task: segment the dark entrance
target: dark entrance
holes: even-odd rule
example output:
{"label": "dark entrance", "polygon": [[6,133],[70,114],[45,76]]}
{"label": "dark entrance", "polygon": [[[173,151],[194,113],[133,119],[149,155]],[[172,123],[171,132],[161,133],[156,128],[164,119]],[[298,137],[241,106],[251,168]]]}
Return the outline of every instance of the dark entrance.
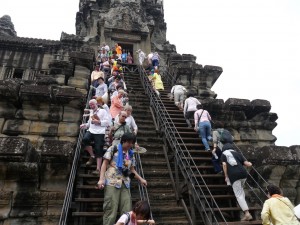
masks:
{"label": "dark entrance", "polygon": [[14,71],[13,78],[17,78],[22,79],[24,71],[21,69],[15,69]]}
{"label": "dark entrance", "polygon": [[118,43],[122,48],[122,52],[124,53],[128,53],[126,54],[130,53],[133,57],[133,44],[119,43]]}

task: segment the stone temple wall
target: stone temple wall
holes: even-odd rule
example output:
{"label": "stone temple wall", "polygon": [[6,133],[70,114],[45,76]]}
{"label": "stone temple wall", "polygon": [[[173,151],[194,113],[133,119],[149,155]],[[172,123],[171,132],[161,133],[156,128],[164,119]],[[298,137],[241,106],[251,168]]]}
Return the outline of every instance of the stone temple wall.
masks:
{"label": "stone temple wall", "polygon": [[[284,192],[295,204],[300,201],[299,177],[300,146],[283,147],[275,146],[276,137],[271,132],[276,126],[277,114],[270,112],[271,106],[270,101],[258,99],[252,101],[245,99],[232,98],[227,100],[217,99],[217,94],[210,89],[224,70],[217,66],[203,66],[196,63],[196,57],[188,54],[177,54],[175,45],[170,44],[166,39],[167,26],[164,20],[163,5],[154,0],[129,1],[110,1],[102,0],[90,1],[80,0],[80,10],[76,17],[76,35],[62,34],[60,41],[56,41],[17,37],[9,16],[0,18],[0,225],[38,224],[47,225],[57,224],[63,202],[74,150],[86,97],[90,74],[94,60],[94,51],[90,47],[96,48],[104,39],[104,34],[112,32],[116,28],[138,33],[145,44],[136,44],[136,49],[139,45],[148,54],[150,44],[152,52],[157,51],[161,57],[160,71],[163,76],[166,71],[172,76],[171,83],[179,81],[190,90],[194,91],[216,121],[223,121],[225,125],[233,134],[236,142],[248,160],[253,162],[258,171],[263,175],[265,180],[279,185],[284,188]],[[119,18],[115,27],[110,24],[105,27],[105,21],[116,20],[112,18],[106,18],[111,7],[115,9],[119,2],[126,8],[133,3],[135,11],[129,11]],[[256,179],[264,186],[264,181],[260,178]]]}

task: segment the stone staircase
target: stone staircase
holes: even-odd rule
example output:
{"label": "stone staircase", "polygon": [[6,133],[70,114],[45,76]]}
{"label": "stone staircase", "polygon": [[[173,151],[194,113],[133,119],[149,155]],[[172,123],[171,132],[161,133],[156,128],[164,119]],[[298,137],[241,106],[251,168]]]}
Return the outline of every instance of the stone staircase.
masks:
{"label": "stone staircase", "polygon": [[[126,74],[125,77],[127,88],[129,95],[129,101],[133,108],[133,115],[138,126],[138,133],[137,138],[139,145],[146,148],[147,152],[140,155],[144,172],[144,176],[148,183],[147,189],[153,217],[157,224],[162,225],[169,225],[173,224],[184,225],[190,224],[185,214],[183,207],[178,204],[172,184],[163,149],[163,142],[156,132],[155,127],[150,109],[149,100],[141,86],[141,82],[138,74]],[[82,225],[102,225],[104,191],[94,188],[99,178],[90,173],[95,169],[95,165],[86,167],[85,163],[88,159],[84,152],[81,158],[76,180],[76,188],[74,192],[75,197],[73,199],[72,209],[72,214],[67,224]],[[140,199],[137,180],[133,179],[131,190],[133,204]]]}
{"label": "stone staircase", "polygon": [[[178,110],[178,109],[174,104],[173,100],[171,101],[167,96],[171,88],[165,85],[165,91],[160,91],[160,97],[177,130],[178,130],[180,136],[184,143],[179,144],[183,147],[185,145],[196,165],[191,168],[198,169],[201,173],[220,210],[227,222],[219,222],[219,224],[228,224],[232,225],[249,224],[261,224],[260,216],[261,206],[254,203],[249,203],[249,199],[246,199],[249,205],[249,209],[254,218],[252,221],[241,222],[240,219],[243,215],[241,210],[237,203],[231,187],[226,185],[224,181],[224,175],[220,174],[215,174],[213,168],[211,160],[212,155],[211,152],[204,151],[204,147],[198,134],[192,128],[188,128],[183,116],[183,112]],[[219,218],[218,221],[223,221],[217,208],[213,208],[216,217]],[[201,184],[201,179],[196,175],[201,187],[206,187]],[[187,193],[183,194],[184,199],[188,199],[188,194]],[[207,195],[206,198],[210,199],[211,195]],[[250,192],[245,194],[249,198]]]}

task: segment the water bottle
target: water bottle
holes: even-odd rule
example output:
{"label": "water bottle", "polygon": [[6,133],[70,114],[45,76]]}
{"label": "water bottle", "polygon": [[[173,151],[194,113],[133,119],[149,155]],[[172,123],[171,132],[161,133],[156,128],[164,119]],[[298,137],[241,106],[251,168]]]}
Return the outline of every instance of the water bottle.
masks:
{"label": "water bottle", "polygon": [[218,157],[216,153],[214,153],[216,152],[212,153],[216,160],[217,158],[218,160]]}

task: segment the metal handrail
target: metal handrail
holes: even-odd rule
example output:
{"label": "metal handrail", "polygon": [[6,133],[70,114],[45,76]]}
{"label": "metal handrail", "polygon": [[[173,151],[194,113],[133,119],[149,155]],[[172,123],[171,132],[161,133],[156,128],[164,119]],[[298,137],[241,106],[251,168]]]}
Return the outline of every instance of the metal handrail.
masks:
{"label": "metal handrail", "polygon": [[[150,208],[150,218],[153,219],[153,217],[150,203],[149,198],[147,187],[145,187],[139,183],[138,188],[139,186],[140,200],[142,200],[147,201]],[[136,166],[136,170],[140,176],[144,178],[143,168],[142,167],[142,163],[139,152],[137,152],[136,155],[136,160],[137,164]]]}
{"label": "metal handrail", "polygon": [[[164,77],[170,86],[173,86],[176,81],[176,78],[174,74],[173,75],[169,73],[169,71],[165,68],[169,68],[166,66],[164,66],[162,72],[163,70]],[[264,190],[259,184],[247,170],[248,175],[264,195],[265,196],[267,197],[267,195]],[[255,171],[256,173],[262,180],[265,184],[269,184],[268,183],[256,169],[256,168],[252,166],[251,169]],[[258,199],[261,203],[263,202],[259,196],[258,196],[256,192],[253,191],[254,194]],[[235,146],[243,156],[244,158],[244,156],[239,148],[234,144]],[[248,186],[251,190],[253,189],[249,183],[247,182],[246,182]]]}
{"label": "metal handrail", "polygon": [[[247,171],[249,178],[250,176],[252,180],[259,189],[264,195],[266,198],[267,196],[267,194],[261,186],[256,180],[250,173],[251,172]],[[265,184],[269,184],[264,178],[257,170],[253,165],[251,168],[251,169],[256,172],[257,175],[261,178],[264,183]],[[242,152],[234,142],[233,144],[235,147],[243,157],[247,160],[247,159]],[[256,192],[253,191],[253,192],[257,197],[262,204],[263,202],[256,193]],[[253,189],[251,185],[247,182],[246,182],[248,186],[251,190]]]}
{"label": "metal handrail", "polygon": [[[206,197],[203,189],[200,185],[195,175],[199,175],[202,183],[204,184],[205,190],[211,198],[212,203],[215,205],[221,216],[226,225],[227,224],[226,220],[223,215],[208,187],[201,173],[198,169],[192,157],[184,144],[184,142],[178,132],[162,101],[155,93],[152,86],[143,69],[140,66],[139,69],[140,75],[144,89],[150,100],[151,107],[153,107],[156,114],[156,118],[163,130],[169,143],[172,147],[175,152],[176,158],[178,162],[183,175],[189,182],[197,199],[201,206],[202,211],[201,215],[205,221],[205,217],[210,224],[219,224],[210,203]],[[211,221],[206,209],[211,212],[213,221]],[[190,167],[194,165],[196,172]],[[180,143],[183,144],[183,147],[180,146]],[[197,185],[199,188],[194,187]],[[206,203],[206,206],[203,204]]]}
{"label": "metal handrail", "polygon": [[[67,220],[71,203],[73,194],[73,189],[79,160],[80,156],[81,148],[81,142],[85,131],[84,129],[80,129],[80,131],[77,142],[72,166],[70,173],[68,184],[66,190],[66,192],[59,222],[59,225],[66,225]],[[86,104],[86,108],[88,108],[89,104],[89,100],[91,99],[92,95],[92,88],[90,88],[87,98]],[[84,123],[86,118],[82,118],[82,123]]]}
{"label": "metal handrail", "polygon": [[[149,198],[147,187],[144,186],[139,183],[138,183],[140,198],[140,200],[143,200],[148,202],[150,209],[150,218],[153,219],[153,217],[150,203]],[[137,151],[135,155],[136,157],[136,170],[139,175],[143,178],[144,178],[144,174],[142,164],[142,160],[141,160],[139,152]],[[123,67],[123,68],[124,73],[127,69],[127,72],[135,72],[133,71],[132,71],[128,68],[124,66]]]}

